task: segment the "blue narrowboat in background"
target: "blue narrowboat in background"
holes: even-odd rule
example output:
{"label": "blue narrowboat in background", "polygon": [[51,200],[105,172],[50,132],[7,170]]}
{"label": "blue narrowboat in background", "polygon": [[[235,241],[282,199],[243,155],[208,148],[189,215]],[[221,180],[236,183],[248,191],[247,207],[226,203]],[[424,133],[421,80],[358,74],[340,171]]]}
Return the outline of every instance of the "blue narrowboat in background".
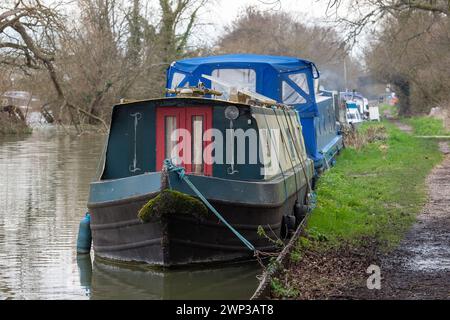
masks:
{"label": "blue narrowboat in background", "polygon": [[337,93],[319,90],[319,71],[313,62],[291,57],[244,54],[216,56],[186,59],[172,63],[167,72],[167,88],[174,88],[188,86],[196,86],[200,81],[209,89],[223,90],[219,84],[205,79],[202,75],[207,75],[259,93],[281,103],[292,106],[296,110],[301,122],[306,148],[308,155],[314,162],[315,168],[319,172],[329,167],[334,161],[335,156],[343,146],[343,140],[336,123]]}

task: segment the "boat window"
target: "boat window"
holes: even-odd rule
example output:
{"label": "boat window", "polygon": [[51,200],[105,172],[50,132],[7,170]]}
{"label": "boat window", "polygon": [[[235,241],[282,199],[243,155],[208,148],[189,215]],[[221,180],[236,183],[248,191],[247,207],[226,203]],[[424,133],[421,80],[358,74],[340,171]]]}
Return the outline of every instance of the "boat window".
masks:
{"label": "boat window", "polygon": [[304,73],[295,73],[297,74],[293,74],[289,75],[289,79],[290,79],[298,85],[305,93],[309,94],[309,89],[306,74]]}
{"label": "boat window", "polygon": [[[231,84],[237,88],[244,89],[256,92],[256,74],[255,70],[251,69],[216,69],[212,71],[212,76],[219,79]],[[223,92],[223,98],[228,99],[229,92],[229,88],[224,87],[216,83],[212,83],[212,89],[218,91]]]}
{"label": "boat window", "polygon": [[286,141],[286,149],[288,154],[287,155],[290,163],[291,162],[295,166],[297,163],[297,152],[296,152],[293,139],[295,139],[296,138],[292,135],[294,134],[291,127],[288,119],[289,115],[285,114],[278,116],[283,136],[284,136],[284,141]]}
{"label": "boat window", "polygon": [[294,133],[287,117],[281,117],[283,118],[285,133],[288,143],[288,151],[289,153],[294,166],[298,163],[298,160],[296,147],[294,144],[294,140],[292,139],[295,139]]}
{"label": "boat window", "polygon": [[303,136],[301,130],[302,130],[301,126],[298,121],[299,121],[296,114],[292,114],[290,123],[292,131],[294,135],[294,143],[296,143],[296,147],[298,152],[299,152],[302,159],[306,156],[305,152]]}
{"label": "boat window", "polygon": [[[280,135],[285,135],[284,129],[283,127],[279,125],[279,120],[275,114],[270,114],[266,116],[266,118],[270,129],[272,129],[271,136],[271,141],[275,150],[276,150],[277,154],[273,156],[278,158],[279,165],[280,165],[282,170],[285,171],[289,170],[291,166],[289,159],[289,155],[285,152],[285,148],[283,145],[282,136]],[[281,117],[279,114],[278,116],[280,119]]]}
{"label": "boat window", "polygon": [[[301,125],[295,112],[289,112],[286,114],[279,114],[278,118],[273,114],[254,113],[253,116],[258,124],[258,128],[263,130],[260,133],[260,142],[259,149],[261,160],[266,164],[264,174],[265,179],[270,179],[275,175],[281,173],[277,170],[280,168],[284,171],[290,170],[292,165],[289,156],[290,153],[293,164],[298,165],[300,159],[306,159],[306,155]],[[282,143],[280,134],[283,135],[286,147]],[[268,129],[273,129],[269,134]],[[272,155],[272,150],[277,151]]]}
{"label": "boat window", "polygon": [[165,119],[165,158],[167,159],[171,159],[174,157],[171,155],[176,155],[175,149],[177,144],[177,140],[172,140],[172,136],[173,132],[177,129],[177,120],[176,116],[166,116]]}
{"label": "boat window", "polygon": [[306,101],[304,97],[302,96],[290,86],[287,82],[283,81],[282,84],[282,97],[283,103],[290,105],[297,104],[305,103]]}
{"label": "boat window", "polygon": [[172,79],[171,88],[174,89],[178,87],[181,82],[185,79],[185,75],[181,73],[177,72],[176,71],[173,75]]}
{"label": "boat window", "polygon": [[204,119],[203,121],[203,116],[193,116],[192,119],[192,172],[198,174],[203,174],[204,170],[203,165],[203,125]]}
{"label": "boat window", "polygon": [[292,138],[293,138],[291,134],[290,128],[285,128],[286,135],[289,143],[289,150],[291,157],[291,158],[293,161],[295,165],[297,161],[297,152],[296,152]]}
{"label": "boat window", "polygon": [[[270,152],[270,142],[267,136],[267,126],[264,119],[264,115],[261,113],[253,113],[252,111],[252,116],[257,125],[258,129],[258,154],[259,164],[264,165],[267,158],[271,159],[269,154]],[[262,168],[261,173],[265,180],[267,177],[266,173]]]}

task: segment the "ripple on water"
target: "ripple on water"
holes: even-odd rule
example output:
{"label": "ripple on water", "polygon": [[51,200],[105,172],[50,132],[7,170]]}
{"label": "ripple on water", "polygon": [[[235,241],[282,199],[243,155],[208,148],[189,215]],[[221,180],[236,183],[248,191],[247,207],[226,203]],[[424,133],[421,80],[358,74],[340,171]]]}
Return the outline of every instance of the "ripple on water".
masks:
{"label": "ripple on water", "polygon": [[244,265],[221,269],[174,272],[151,272],[147,270],[132,270],[107,266],[97,263],[92,266],[91,257],[87,256],[77,257],[75,248],[79,222],[86,210],[89,183],[93,180],[96,172],[98,159],[103,148],[104,136],[94,138],[90,136],[72,137],[57,135],[51,127],[44,130],[36,130],[31,136],[0,138],[0,299],[100,299],[125,298],[148,299],[177,298],[248,298],[257,286],[256,276],[258,269],[253,265]]}

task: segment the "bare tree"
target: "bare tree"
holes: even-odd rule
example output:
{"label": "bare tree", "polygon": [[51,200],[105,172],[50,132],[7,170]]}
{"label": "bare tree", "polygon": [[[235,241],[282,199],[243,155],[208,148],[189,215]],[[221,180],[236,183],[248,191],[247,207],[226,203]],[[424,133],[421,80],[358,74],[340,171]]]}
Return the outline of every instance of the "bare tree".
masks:
{"label": "bare tree", "polygon": [[[0,4],[0,65],[19,74],[20,82],[40,95],[50,105],[60,123],[71,122],[80,133],[85,122],[102,124],[107,129],[105,119],[109,117],[112,105],[122,98],[135,98],[139,99],[162,95],[164,87],[165,69],[175,59],[188,55],[190,51],[188,44],[190,37],[198,22],[198,12],[206,4],[206,0],[162,0],[158,2],[159,10],[148,17],[145,10],[146,1],[138,0],[79,0],[72,4],[78,9],[75,16],[62,15],[64,7],[63,0],[53,1],[51,6],[45,5],[39,0],[9,0]],[[49,77],[51,81],[44,81]],[[39,86],[33,85],[39,82]]]}
{"label": "bare tree", "polygon": [[346,61],[349,81],[348,86],[355,87],[358,75],[361,71],[361,67],[350,55],[348,50],[342,44],[342,40],[334,29],[324,26],[310,26],[296,20],[293,15],[280,11],[262,11],[254,7],[248,7],[225,31],[218,43],[218,53],[249,53],[293,56],[311,60],[315,62],[321,71],[321,77],[324,83],[328,88],[341,89],[346,87],[344,79],[344,60]]}
{"label": "bare tree", "polygon": [[[444,70],[449,70],[450,24],[450,0],[324,0],[328,3],[327,13],[344,32],[346,42],[350,45],[354,45],[359,37],[363,32],[370,35],[371,41],[370,45],[366,50],[366,58],[370,71],[382,82],[392,84],[400,97],[400,115],[410,115],[415,112],[425,111],[435,105],[449,102],[449,73]],[[345,7],[350,14],[340,14]]]}
{"label": "bare tree", "polygon": [[419,112],[428,112],[431,107],[438,105],[444,106],[450,102],[450,56],[448,49],[450,45],[450,39],[447,30],[447,20],[442,17],[438,18],[425,12],[417,12],[404,18],[400,16],[388,19],[382,31],[376,39],[372,42],[371,47],[366,54],[367,65],[375,76],[382,81],[393,84],[400,97],[401,107],[400,111],[402,115],[409,115]]}
{"label": "bare tree", "polygon": [[[414,12],[424,12],[449,17],[450,7],[450,0],[319,0],[322,1],[327,1],[327,13],[329,17],[333,17],[335,22],[339,25],[343,27],[346,33],[346,40],[354,44],[358,36],[365,30],[370,29],[370,31],[374,31],[380,23],[391,17],[397,17],[400,15],[404,17],[411,17]],[[347,12],[343,15],[339,13],[339,9],[342,9],[344,6]]]}
{"label": "bare tree", "polygon": [[197,21],[199,10],[206,5],[207,0],[159,0],[161,11],[161,19],[160,23],[159,36],[161,48],[161,56],[164,61],[170,63],[174,60],[184,55],[186,46]]}
{"label": "bare tree", "polygon": [[3,12],[0,15],[0,49],[2,49],[2,63],[22,69],[27,73],[31,70],[37,70],[43,67],[47,70],[57,96],[57,100],[61,102],[61,108],[68,107],[70,111],[72,122],[76,124],[73,111],[80,112],[100,122],[106,129],[106,125],[103,119],[73,105],[67,99],[57,74],[54,63],[55,59],[56,33],[64,29],[64,27],[61,22],[63,20],[56,10],[41,3],[40,0],[17,0],[5,3],[1,8]]}

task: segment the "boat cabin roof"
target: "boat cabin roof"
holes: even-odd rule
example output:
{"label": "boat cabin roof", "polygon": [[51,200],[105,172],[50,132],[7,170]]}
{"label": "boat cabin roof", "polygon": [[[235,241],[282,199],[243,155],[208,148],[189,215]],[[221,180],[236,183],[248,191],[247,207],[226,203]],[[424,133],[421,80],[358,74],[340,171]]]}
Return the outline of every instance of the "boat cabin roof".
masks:
{"label": "boat cabin roof", "polygon": [[167,88],[173,88],[189,86],[196,86],[200,81],[208,88],[223,91],[218,85],[202,77],[202,75],[212,76],[242,88],[256,92],[282,103],[294,106],[299,113],[304,115],[317,116],[318,111],[316,101],[314,86],[314,80],[320,76],[317,68],[313,62],[297,58],[291,57],[245,54],[227,55],[203,57],[186,59],[173,62],[167,71]]}
{"label": "boat cabin roof", "polygon": [[[232,121],[234,129],[238,130],[235,144],[244,142],[245,152],[243,157],[244,163],[237,161],[232,173],[228,173],[230,169],[227,152],[223,151],[217,155],[219,162],[213,163],[208,173],[214,177],[236,180],[269,180],[280,176],[280,172],[273,172],[264,167],[263,163],[257,162],[248,163],[253,156],[266,156],[273,152],[269,145],[260,141],[260,130],[280,129],[281,137],[287,143],[282,143],[283,148],[277,152],[276,159],[282,172],[290,170],[293,165],[298,166],[303,165],[298,156],[297,151],[301,152],[302,157],[306,157],[301,127],[296,114],[294,110],[262,107],[214,99],[178,97],[133,101],[114,106],[108,140],[99,169],[98,176],[103,180],[113,180],[158,171],[163,162],[158,155],[165,157],[164,150],[167,136],[166,117],[175,117],[177,122],[192,123],[191,118],[199,116],[204,118],[203,130],[216,129],[225,140]],[[238,117],[233,120],[226,118],[225,110],[231,106],[238,107],[239,113]],[[254,138],[259,139],[256,144],[249,143],[252,135],[249,129],[255,130]],[[193,134],[192,127],[180,125]],[[252,148],[256,145],[262,152]],[[179,108],[180,112],[173,111]],[[200,140],[204,138],[202,133]]]}

